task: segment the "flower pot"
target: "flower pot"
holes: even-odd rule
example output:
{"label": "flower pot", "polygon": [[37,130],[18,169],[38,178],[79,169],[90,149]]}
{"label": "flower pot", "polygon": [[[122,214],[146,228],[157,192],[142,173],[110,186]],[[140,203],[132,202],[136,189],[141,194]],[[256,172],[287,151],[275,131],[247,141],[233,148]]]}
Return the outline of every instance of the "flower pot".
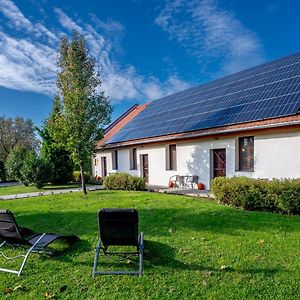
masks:
{"label": "flower pot", "polygon": [[174,182],[173,181],[169,181],[168,187],[169,186],[170,188],[174,187]]}
{"label": "flower pot", "polygon": [[205,188],[204,184],[200,182],[200,183],[197,184],[198,189],[200,190],[204,190]]}

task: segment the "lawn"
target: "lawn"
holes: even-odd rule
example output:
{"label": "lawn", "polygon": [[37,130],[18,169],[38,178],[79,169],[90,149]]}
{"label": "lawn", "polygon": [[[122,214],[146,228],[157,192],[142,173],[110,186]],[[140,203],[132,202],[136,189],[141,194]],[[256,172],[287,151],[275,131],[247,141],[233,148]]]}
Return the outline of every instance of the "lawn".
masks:
{"label": "lawn", "polygon": [[81,187],[81,185],[76,183],[70,183],[72,184],[58,185],[47,185],[42,189],[38,189],[35,187],[31,185],[29,186],[25,186],[22,184],[16,186],[0,187],[0,196],[5,195],[18,194],[35,192],[50,191],[50,190],[59,189],[76,188]]}
{"label": "lawn", "polygon": [[[3,299],[45,299],[45,291],[50,298],[54,293],[54,299],[219,299],[300,299],[300,217],[268,213],[244,211],[220,205],[211,201],[180,196],[144,192],[96,191],[85,196],[79,193],[39,197],[23,200],[2,201],[0,207],[12,210],[15,214],[19,223],[39,231],[55,232],[78,235],[82,240],[63,255],[47,258],[33,254],[29,259],[21,278],[9,273],[0,273],[0,294]],[[95,247],[97,240],[97,225],[96,212],[103,207],[135,207],[139,212],[141,229],[145,235],[145,242],[144,276],[140,278],[127,276],[99,276],[92,280],[91,275]],[[5,288],[13,289],[19,287],[14,291],[5,295]],[[126,266],[134,266],[134,262],[128,265],[126,261]],[[1,266],[6,262],[0,259]]]}

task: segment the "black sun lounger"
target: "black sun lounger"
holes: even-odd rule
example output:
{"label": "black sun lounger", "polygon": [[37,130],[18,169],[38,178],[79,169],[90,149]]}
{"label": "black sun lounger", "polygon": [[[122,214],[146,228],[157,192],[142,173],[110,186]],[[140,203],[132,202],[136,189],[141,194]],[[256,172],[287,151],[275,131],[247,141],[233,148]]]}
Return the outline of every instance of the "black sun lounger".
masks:
{"label": "black sun lounger", "polygon": [[[58,239],[64,240],[70,243],[73,243],[80,238],[76,236],[64,236],[52,233],[41,233],[32,235],[33,231],[27,228],[18,227],[16,221],[12,212],[8,210],[0,210],[0,238],[4,240],[0,245],[0,248],[7,244],[12,246],[16,248],[22,246],[29,247],[26,254],[20,255],[13,257],[7,257],[2,251],[0,253],[5,259],[12,260],[22,257],[24,258],[21,266],[19,270],[15,270],[0,268],[0,271],[13,273],[20,276],[26,263],[26,261],[30,253],[45,253],[50,254],[52,253],[50,249],[47,249],[47,246],[53,242]],[[31,238],[25,238],[26,235],[31,235]]]}
{"label": "black sun lounger", "polygon": [[[95,275],[137,275],[141,276],[143,271],[143,249],[144,251],[143,233],[138,234],[138,212],[134,209],[109,209],[105,208],[100,210],[98,213],[98,218],[100,235],[96,249],[92,276],[95,277]],[[97,265],[101,248],[104,255],[134,255],[139,256],[139,271],[97,271]],[[108,252],[108,246],[136,246],[136,252],[125,253],[115,252]]]}

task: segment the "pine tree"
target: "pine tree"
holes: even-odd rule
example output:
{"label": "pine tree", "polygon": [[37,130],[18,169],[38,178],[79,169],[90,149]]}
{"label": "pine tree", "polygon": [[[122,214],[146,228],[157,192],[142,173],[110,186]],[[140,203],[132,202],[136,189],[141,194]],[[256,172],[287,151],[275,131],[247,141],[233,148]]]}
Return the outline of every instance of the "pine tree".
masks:
{"label": "pine tree", "polygon": [[42,145],[42,157],[48,161],[51,168],[52,169],[50,181],[55,184],[63,184],[69,182],[72,178],[73,168],[74,166],[71,157],[70,151],[68,151],[64,142],[65,136],[65,129],[63,111],[62,105],[60,100],[57,95],[54,99],[52,110],[49,117],[45,120],[43,128],[39,132],[43,140]]}

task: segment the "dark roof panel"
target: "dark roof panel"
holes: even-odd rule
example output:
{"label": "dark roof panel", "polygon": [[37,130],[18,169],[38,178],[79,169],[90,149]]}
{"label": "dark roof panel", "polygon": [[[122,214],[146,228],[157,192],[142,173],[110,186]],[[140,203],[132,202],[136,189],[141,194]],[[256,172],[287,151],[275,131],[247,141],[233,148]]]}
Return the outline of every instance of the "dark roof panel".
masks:
{"label": "dark roof panel", "polygon": [[298,113],[300,106],[300,52],[286,57],[233,74],[187,90],[154,101],[143,111],[116,134],[108,143],[112,143],[163,135],[211,128],[228,125],[292,115]]}

